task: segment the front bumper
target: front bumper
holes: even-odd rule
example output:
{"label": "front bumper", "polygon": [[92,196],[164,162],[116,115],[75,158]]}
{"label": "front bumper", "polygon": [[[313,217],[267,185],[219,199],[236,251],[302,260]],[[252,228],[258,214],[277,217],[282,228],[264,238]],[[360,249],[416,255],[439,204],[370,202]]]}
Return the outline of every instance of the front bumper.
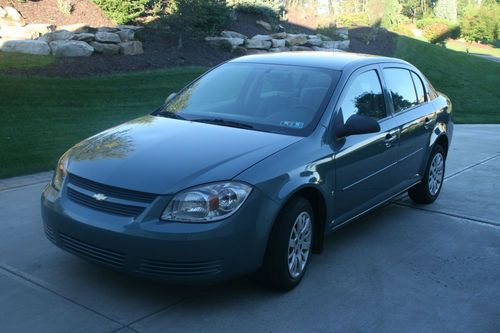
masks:
{"label": "front bumper", "polygon": [[146,213],[136,218],[117,216],[90,208],[74,202],[65,195],[65,187],[60,193],[48,184],[42,195],[42,217],[47,238],[59,247],[89,261],[112,268],[116,270],[145,278],[164,281],[175,284],[208,284],[218,282],[255,271],[261,265],[274,215],[279,207],[272,201],[263,199],[263,195],[255,188],[237,213],[224,220],[207,224],[166,222],[154,217],[169,199],[165,197],[157,199]]}

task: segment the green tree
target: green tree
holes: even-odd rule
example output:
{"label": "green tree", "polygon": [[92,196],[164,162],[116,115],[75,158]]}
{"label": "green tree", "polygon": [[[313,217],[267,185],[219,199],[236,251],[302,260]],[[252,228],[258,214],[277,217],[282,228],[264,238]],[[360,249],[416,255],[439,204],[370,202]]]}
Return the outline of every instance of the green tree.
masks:
{"label": "green tree", "polygon": [[144,13],[150,1],[151,0],[93,0],[106,14],[106,15],[112,19],[118,24],[122,24],[130,22]]}
{"label": "green tree", "polygon": [[455,23],[457,20],[457,5],[456,0],[438,0],[436,5],[434,8],[434,13],[436,17],[448,20],[449,21]]}

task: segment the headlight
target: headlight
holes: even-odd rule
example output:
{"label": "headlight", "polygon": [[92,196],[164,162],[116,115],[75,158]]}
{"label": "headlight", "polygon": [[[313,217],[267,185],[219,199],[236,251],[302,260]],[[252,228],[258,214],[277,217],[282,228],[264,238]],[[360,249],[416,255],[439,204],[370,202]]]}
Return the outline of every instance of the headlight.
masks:
{"label": "headlight", "polygon": [[52,182],[52,186],[58,191],[61,189],[63,181],[66,176],[67,172],[68,158],[67,154],[64,154],[59,160],[55,171],[53,177]]}
{"label": "headlight", "polygon": [[227,217],[233,214],[239,209],[250,193],[252,189],[249,185],[237,182],[219,182],[188,189],[179,193],[172,199],[163,213],[160,219],[181,222],[213,222]]}

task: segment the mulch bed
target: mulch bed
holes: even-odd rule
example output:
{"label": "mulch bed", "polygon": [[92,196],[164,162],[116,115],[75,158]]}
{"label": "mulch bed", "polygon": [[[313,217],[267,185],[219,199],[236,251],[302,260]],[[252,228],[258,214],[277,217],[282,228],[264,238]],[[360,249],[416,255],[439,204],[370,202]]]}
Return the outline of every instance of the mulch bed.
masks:
{"label": "mulch bed", "polygon": [[85,23],[91,26],[114,26],[113,21],[105,16],[98,6],[89,0],[71,0],[73,7],[72,15],[66,15],[60,12],[58,5],[58,0],[43,0],[20,2],[13,0],[0,0],[0,7],[10,6],[16,8],[25,19],[27,23],[34,23],[53,24],[59,26],[80,23]]}

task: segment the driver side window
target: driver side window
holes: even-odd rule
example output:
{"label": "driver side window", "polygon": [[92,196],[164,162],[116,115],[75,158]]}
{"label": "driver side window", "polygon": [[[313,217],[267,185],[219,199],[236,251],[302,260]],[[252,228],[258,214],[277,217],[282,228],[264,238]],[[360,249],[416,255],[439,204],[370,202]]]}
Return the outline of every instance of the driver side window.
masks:
{"label": "driver side window", "polygon": [[370,70],[357,76],[352,83],[342,103],[341,108],[344,122],[351,116],[355,114],[371,117],[377,120],[382,119],[386,117],[386,111],[384,97],[379,77],[375,70]]}

